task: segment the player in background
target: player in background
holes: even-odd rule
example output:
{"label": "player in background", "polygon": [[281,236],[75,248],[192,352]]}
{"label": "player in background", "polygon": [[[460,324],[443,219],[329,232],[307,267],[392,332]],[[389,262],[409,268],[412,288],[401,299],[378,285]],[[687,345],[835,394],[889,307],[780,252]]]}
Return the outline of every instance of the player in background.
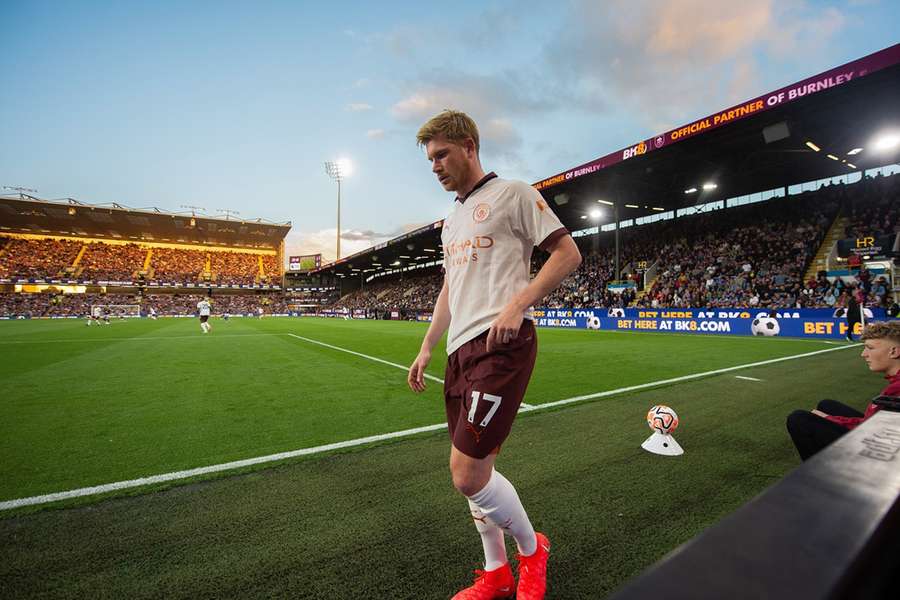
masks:
{"label": "player in background", "polygon": [[110,325],[110,322],[111,310],[107,308],[103,310],[103,321],[105,325]]}
{"label": "player in background", "polygon": [[196,304],[199,312],[200,324],[202,330],[204,334],[208,333],[211,329],[211,325],[208,321],[211,313],[211,306],[208,299],[205,298]]}
{"label": "player in background", "polygon": [[149,317],[153,320],[157,320],[157,313],[155,309],[156,308],[150,307],[149,310]]}
{"label": "player in background", "polygon": [[[572,238],[537,191],[525,182],[499,179],[494,173],[485,175],[479,159],[479,135],[475,122],[462,112],[444,111],[424,124],[417,134],[417,142],[424,147],[433,170],[444,190],[457,193],[454,205],[442,228],[445,276],[430,325],[418,354],[408,372],[408,386],[417,393],[425,389],[424,375],[433,348],[448,329],[448,358],[444,389],[445,406],[451,440],[450,468],[454,485],[467,499],[485,554],[485,570],[478,572],[474,584],[456,594],[454,600],[485,600],[515,596],[519,600],[541,600],[546,593],[546,569],[550,545],[547,535],[535,532],[514,486],[493,468],[501,445],[507,437],[524,396],[537,354],[537,339],[531,309],[581,263],[581,255]],[[513,536],[518,547],[518,585],[508,562],[503,533]],[[530,278],[531,255],[536,245],[551,255],[534,279]]]}
{"label": "player in background", "polygon": [[261,319],[263,318],[264,314],[264,310],[262,306],[259,306],[257,310],[258,318]]}

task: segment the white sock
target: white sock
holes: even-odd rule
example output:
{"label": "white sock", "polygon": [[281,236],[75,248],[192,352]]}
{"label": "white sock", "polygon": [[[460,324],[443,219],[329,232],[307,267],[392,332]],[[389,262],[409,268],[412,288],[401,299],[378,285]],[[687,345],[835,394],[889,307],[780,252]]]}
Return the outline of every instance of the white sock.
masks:
{"label": "white sock", "polygon": [[479,508],[485,517],[510,535],[516,540],[520,553],[525,556],[533,554],[537,548],[537,542],[534,530],[523,507],[516,491],[512,484],[498,472],[494,470],[488,482],[482,490],[469,497],[470,501]]}
{"label": "white sock", "polygon": [[492,571],[501,567],[508,562],[503,532],[500,528],[488,520],[479,507],[469,499],[469,506],[476,528],[481,536],[485,558],[485,571]]}

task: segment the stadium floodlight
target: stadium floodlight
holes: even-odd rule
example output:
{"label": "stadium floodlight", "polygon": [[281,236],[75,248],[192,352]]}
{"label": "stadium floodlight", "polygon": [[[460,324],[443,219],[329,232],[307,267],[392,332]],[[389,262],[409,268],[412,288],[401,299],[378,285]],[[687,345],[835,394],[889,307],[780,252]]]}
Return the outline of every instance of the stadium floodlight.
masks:
{"label": "stadium floodlight", "polygon": [[698,191],[696,187],[692,187],[683,191],[686,194],[696,193]]}
{"label": "stadium floodlight", "polygon": [[640,207],[637,205],[629,204],[625,204],[625,207],[628,208],[636,209]]}
{"label": "stadium floodlight", "polygon": [[581,217],[579,218],[583,219],[587,219],[587,215],[581,215]]}
{"label": "stadium floodlight", "polygon": [[873,149],[880,152],[888,152],[900,146],[900,134],[896,133],[887,133],[879,136],[875,141],[873,145]]}
{"label": "stadium floodlight", "polygon": [[599,199],[598,198],[597,203],[605,204],[606,205],[613,206],[614,204],[613,202],[605,200]]}
{"label": "stadium floodlight", "polygon": [[810,148],[815,151],[819,153],[820,149],[817,145],[810,141],[807,141],[805,144]]}
{"label": "stadium floodlight", "polygon": [[863,148],[859,147],[855,148],[854,148],[847,152],[847,155],[851,156],[854,155],[858,154],[859,152],[863,151]]}
{"label": "stadium floodlight", "polygon": [[352,163],[347,158],[342,158],[337,160],[324,162],[327,175],[337,182],[337,211],[336,260],[340,260],[341,256],[340,248],[341,230],[340,218],[341,214],[340,206],[341,202],[341,181],[352,173]]}
{"label": "stadium floodlight", "polygon": [[837,161],[840,159],[836,156],[831,154],[827,154],[827,157],[833,160]]}
{"label": "stadium floodlight", "polygon": [[858,168],[853,164],[848,162],[847,165],[849,167],[853,169],[854,169]]}
{"label": "stadium floodlight", "polygon": [[661,211],[659,212],[665,211],[665,208],[659,207],[652,207],[652,210],[657,211]]}
{"label": "stadium floodlight", "polygon": [[594,209],[590,211],[589,216],[594,220],[599,220],[602,215],[602,211],[598,209]]}
{"label": "stadium floodlight", "polygon": [[702,186],[704,190],[713,190],[717,188],[718,187],[716,183],[712,182],[708,182],[703,184],[703,186]]}

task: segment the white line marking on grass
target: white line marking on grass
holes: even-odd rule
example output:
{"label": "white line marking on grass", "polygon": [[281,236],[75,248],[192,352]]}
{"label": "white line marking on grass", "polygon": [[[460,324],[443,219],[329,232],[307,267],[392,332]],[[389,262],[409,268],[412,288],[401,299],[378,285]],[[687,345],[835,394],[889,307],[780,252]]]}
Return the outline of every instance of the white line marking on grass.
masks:
{"label": "white line marking on grass", "polygon": [[793,355],[709,371],[653,382],[585,395],[537,405],[534,410],[560,406],[591,399],[599,398],[629,392],[706,377],[748,368],[762,366],[842,350],[860,345],[854,344],[835,348],[831,348]]}
{"label": "white line marking on grass", "polygon": [[[104,493],[158,483],[179,480],[206,474],[226,471],[301,456],[310,455],[382,441],[406,437],[422,433],[441,430],[447,427],[446,423],[441,423],[313,447],[259,457],[130,480],[61,492],[0,502],[0,511]],[[711,371],[575,397],[534,406],[522,404],[524,411],[532,411],[669,384],[728,372],[736,370],[797,359],[859,346],[856,344],[795,355]],[[407,368],[395,364],[312,340],[306,340],[319,344],[401,368]]]}
{"label": "white line marking on grass", "polygon": [[743,380],[759,382],[764,380],[752,377],[750,377],[737,375],[735,378]]}
{"label": "white line marking on grass", "polygon": [[[329,344],[301,336],[289,332],[287,335],[307,342],[323,346],[332,349],[361,357],[377,362],[398,368],[408,372],[410,366],[405,366],[382,359],[361,353]],[[423,377],[443,384],[444,380],[426,373]]]}
{"label": "white line marking on grass", "polygon": [[0,511],[86,496],[99,494],[147,485],[177,480],[297,457],[357,446],[375,442],[399,438],[447,428],[447,424],[440,424],[420,427],[329,444],[220,464],[96,486],[77,489],[69,491],[0,502]]}

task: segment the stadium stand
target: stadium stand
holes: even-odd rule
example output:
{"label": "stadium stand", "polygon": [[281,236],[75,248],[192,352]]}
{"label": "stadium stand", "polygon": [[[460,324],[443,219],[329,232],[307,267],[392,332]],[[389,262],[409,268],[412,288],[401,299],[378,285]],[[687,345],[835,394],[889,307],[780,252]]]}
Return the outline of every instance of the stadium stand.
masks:
{"label": "stadium stand", "polygon": [[[65,239],[0,238],[3,242],[3,253],[0,257],[0,276],[15,279],[39,279],[67,277],[85,281],[134,281],[144,270],[145,260],[151,247],[134,243],[116,244],[87,240],[83,242]],[[172,283],[189,283],[211,281],[223,284],[255,284],[261,281],[276,282],[281,278],[276,255],[229,251],[207,251],[195,249],[152,247],[150,269],[145,273],[147,280]]]}
{"label": "stadium stand", "polygon": [[[659,308],[708,307],[785,308],[792,307],[842,307],[850,284],[858,282],[868,297],[868,305],[888,305],[891,287],[885,276],[869,277],[865,268],[847,282],[840,276],[829,279],[823,271],[807,281],[803,279],[830,227],[843,213],[850,213],[853,231],[894,233],[897,229],[899,177],[866,179],[855,185],[830,186],[788,198],[623,229],[623,277],[632,277],[637,285],[617,294],[606,287],[615,280],[613,234],[609,233],[577,238],[584,257],[583,264],[543,301],[545,307],[606,307],[635,306]],[[328,305],[333,308],[415,311],[431,311],[441,287],[441,274],[433,268],[422,275],[390,276],[378,278]],[[658,275],[644,291],[637,263],[655,264]],[[545,255],[536,252],[532,262],[532,273],[538,272]]]}
{"label": "stadium stand", "polygon": [[76,270],[76,276],[81,279],[99,281],[132,281],[142,268],[147,251],[136,244],[114,245],[96,242],[86,244],[86,250]]}
{"label": "stadium stand", "polygon": [[67,268],[72,267],[83,245],[84,244],[66,239],[38,239],[17,238],[8,240],[4,247],[5,252],[0,258],[0,277],[43,278],[63,276]]}

